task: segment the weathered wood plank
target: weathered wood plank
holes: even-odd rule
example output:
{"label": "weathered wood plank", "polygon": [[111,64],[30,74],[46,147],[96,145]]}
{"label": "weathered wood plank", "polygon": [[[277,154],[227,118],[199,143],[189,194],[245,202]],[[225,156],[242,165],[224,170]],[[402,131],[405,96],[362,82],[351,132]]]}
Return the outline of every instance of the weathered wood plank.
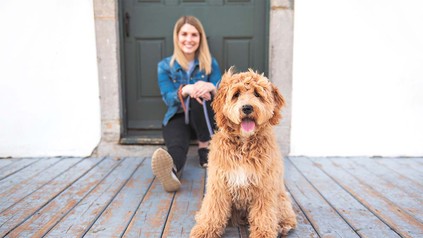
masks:
{"label": "weathered wood plank", "polygon": [[180,189],[176,194],[169,214],[163,234],[164,237],[189,237],[190,232],[195,223],[194,217],[200,207],[204,192],[204,188],[206,171],[203,169],[199,169],[197,159],[191,158],[187,161],[181,181],[182,185]]}
{"label": "weathered wood plank", "polygon": [[16,173],[0,181],[0,197],[3,196],[8,193],[10,188],[15,186],[26,182],[32,179],[40,173],[51,166],[52,166],[60,161],[60,159],[58,158],[47,158],[42,161],[43,162],[33,164],[32,166],[24,167],[26,168],[22,169],[20,173]]}
{"label": "weathered wood plank", "polygon": [[83,159],[82,161],[52,180],[44,186],[7,209],[0,213],[0,236],[7,234],[43,207],[51,200],[57,196],[96,165],[101,160],[91,158],[89,159]]}
{"label": "weathered wood plank", "polygon": [[[11,171],[0,183],[0,237],[39,237],[48,232],[47,237],[80,237],[86,232],[86,237],[120,237],[125,230],[124,237],[187,237],[194,222],[194,214],[199,209],[204,191],[205,171],[198,166],[198,161],[190,156],[182,180],[182,189],[176,193],[166,193],[151,174],[150,159],[145,160],[142,164],[123,162],[127,160],[140,158],[127,158],[121,162],[108,158],[100,163],[100,159],[62,159],[54,164],[54,158],[18,159],[9,160],[3,167],[0,158],[0,171]],[[423,183],[419,179],[422,174],[422,159],[405,158],[295,158],[286,162],[286,174],[285,178],[287,189],[292,195],[293,206],[298,218],[298,226],[288,237],[376,237],[396,237],[395,233],[390,233],[391,229],[403,237],[423,237],[423,225],[421,219],[423,199],[422,194]],[[228,226],[223,237],[248,237],[248,227],[237,228]]]}
{"label": "weathered wood plank", "polygon": [[371,159],[351,158],[356,164],[357,166],[365,169],[369,172],[374,174],[375,176],[379,177],[400,188],[405,192],[411,197],[417,200],[422,199],[423,189],[423,184],[421,181],[420,183],[408,178],[402,174],[395,172],[388,168],[377,163],[378,159]]}
{"label": "weathered wood plank", "polygon": [[285,162],[285,172],[286,184],[292,196],[297,202],[302,211],[306,214],[307,218],[318,233],[322,237],[326,236],[331,237],[359,237],[355,231],[350,226],[337,212],[334,208],[329,205],[326,201],[319,193],[304,177],[296,168],[288,158]]}
{"label": "weathered wood plank", "polygon": [[41,159],[39,158],[22,158],[15,162],[8,165],[4,167],[0,168],[0,181],[31,165],[39,161]]}
{"label": "weathered wood plank", "polygon": [[11,164],[18,161],[20,159],[18,158],[0,158],[0,168],[2,168]]}
{"label": "weathered wood plank", "polygon": [[[38,237],[43,235],[47,232],[54,226],[86,196],[110,173],[122,162],[111,158],[107,158],[70,186],[64,191],[40,209],[21,224],[9,233],[9,237]],[[84,217],[83,213],[79,216]]]}
{"label": "weathered wood plank", "polygon": [[[361,237],[401,237],[393,231],[385,224],[376,217],[365,207],[350,194],[346,191],[326,174],[312,161],[305,157],[297,157],[290,160],[306,178],[319,192],[324,198],[350,225]],[[342,163],[346,163],[350,161],[342,161]]]}
{"label": "weathered wood plank", "polygon": [[[59,175],[73,166],[77,163],[80,162],[81,158],[75,158],[71,159],[47,159],[28,168],[33,168],[35,169],[28,170],[24,170],[2,181],[8,181],[10,186],[6,186],[1,190],[3,191],[0,196],[0,212],[4,211],[11,206],[37,190]],[[13,179],[9,181],[9,179]]]}
{"label": "weathered wood plank", "polygon": [[423,178],[423,174],[421,171],[423,168],[420,166],[412,166],[404,162],[410,160],[408,159],[403,159],[397,158],[399,159],[375,159],[375,162],[390,169],[393,173],[398,173],[422,185]]}
{"label": "weathered wood plank", "polygon": [[406,169],[404,170],[410,170],[408,169],[414,170],[421,173],[423,172],[423,158],[421,157],[408,157],[388,158],[386,157],[378,158],[376,156],[375,160],[378,161],[382,162],[384,161],[397,165],[394,167],[398,167]]}
{"label": "weathered wood plank", "polygon": [[164,227],[175,193],[168,193],[164,191],[160,183],[157,179],[154,179],[150,188],[146,194],[140,205],[123,236],[123,237],[127,238],[138,237],[161,237]]}
{"label": "weathered wood plank", "polygon": [[[406,184],[402,184],[402,186],[398,186],[400,181],[390,181],[390,179],[384,179],[380,176],[375,175],[374,173],[380,173],[372,170],[370,171],[363,165],[365,164],[370,165],[375,163],[370,159],[337,159],[336,161],[341,163],[345,169],[349,170],[355,177],[359,178],[366,184],[371,187],[376,191],[383,195],[388,199],[397,205],[402,208],[402,210],[413,216],[421,222],[423,222],[423,189],[419,186],[410,186]],[[374,167],[374,169],[378,169]]]}
{"label": "weathered wood plank", "polygon": [[306,216],[300,208],[296,201],[295,200],[288,191],[288,194],[292,202],[293,208],[297,217],[297,227],[293,230],[290,231],[287,237],[292,238],[296,237],[299,238],[307,237],[311,238],[315,238],[319,237],[317,233],[308,220]]}
{"label": "weathered wood plank", "polygon": [[385,223],[403,237],[423,237],[423,225],[413,217],[401,210],[401,208],[397,206],[372,188],[366,184],[347,170],[342,167],[342,163],[326,159],[312,159],[312,161],[322,168],[327,174],[351,194]]}
{"label": "weathered wood plank", "polygon": [[49,231],[46,237],[82,237],[88,231],[99,215],[103,213],[103,212],[125,185],[141,163],[142,163],[143,159],[130,159],[124,158],[120,164],[97,185],[68,213],[63,218],[60,222]]}
{"label": "weathered wood plank", "polygon": [[[102,214],[84,237],[109,237],[120,236],[123,234],[142,200],[150,187],[154,177],[151,170],[151,159],[145,159],[125,186],[119,193],[107,209]],[[137,158],[129,158],[133,160]]]}

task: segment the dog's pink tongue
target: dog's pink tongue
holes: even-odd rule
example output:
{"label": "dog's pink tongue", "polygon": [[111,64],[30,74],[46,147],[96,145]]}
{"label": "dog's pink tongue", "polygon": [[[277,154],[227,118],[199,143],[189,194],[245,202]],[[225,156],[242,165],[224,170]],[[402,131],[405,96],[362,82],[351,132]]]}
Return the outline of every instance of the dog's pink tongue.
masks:
{"label": "dog's pink tongue", "polygon": [[254,121],[250,120],[244,120],[241,122],[241,126],[244,131],[249,132],[253,130],[254,130],[255,126],[255,125]]}

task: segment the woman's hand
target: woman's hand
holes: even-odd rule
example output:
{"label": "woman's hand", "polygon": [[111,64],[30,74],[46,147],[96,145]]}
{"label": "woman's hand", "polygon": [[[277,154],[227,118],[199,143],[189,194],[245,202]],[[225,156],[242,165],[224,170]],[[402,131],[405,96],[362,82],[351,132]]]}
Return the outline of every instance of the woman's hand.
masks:
{"label": "woman's hand", "polygon": [[192,98],[192,94],[194,89],[194,85],[190,84],[185,85],[184,88],[183,86],[181,90],[182,90],[181,92],[183,97],[191,96]]}
{"label": "woman's hand", "polygon": [[206,94],[212,94],[214,95],[216,91],[216,88],[212,83],[203,81],[199,81],[194,84],[195,91],[194,89],[194,97],[201,97]]}
{"label": "woman's hand", "polygon": [[212,94],[213,96],[216,92],[216,88],[212,83],[203,81],[199,81],[194,84],[184,86],[182,89],[182,95],[186,97],[188,94],[191,98],[195,98],[200,104],[202,103],[202,99],[207,100],[205,101],[211,100]]}

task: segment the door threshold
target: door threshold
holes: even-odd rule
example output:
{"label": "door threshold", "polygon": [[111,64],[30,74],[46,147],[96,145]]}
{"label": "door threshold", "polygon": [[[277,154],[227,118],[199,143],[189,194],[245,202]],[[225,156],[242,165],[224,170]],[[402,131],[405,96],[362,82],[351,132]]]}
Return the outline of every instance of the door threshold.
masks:
{"label": "door threshold", "polygon": [[[127,136],[120,139],[119,144],[124,145],[165,145],[164,140],[162,137],[153,137],[131,136]],[[193,140],[190,140],[190,145],[198,145],[198,142],[199,141],[191,139]]]}
{"label": "door threshold", "polygon": [[160,137],[151,137],[131,136],[129,137],[124,137],[120,139],[119,143],[125,145],[164,145],[164,139]]}

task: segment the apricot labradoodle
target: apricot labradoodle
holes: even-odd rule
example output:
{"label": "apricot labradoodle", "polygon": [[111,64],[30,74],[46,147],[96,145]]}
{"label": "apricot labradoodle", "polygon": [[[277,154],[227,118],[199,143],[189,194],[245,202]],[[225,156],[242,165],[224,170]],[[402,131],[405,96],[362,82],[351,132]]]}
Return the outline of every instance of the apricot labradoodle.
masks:
{"label": "apricot labradoodle", "polygon": [[284,100],[278,89],[263,75],[252,71],[234,74],[231,68],[223,77],[212,106],[216,114],[216,122],[219,129],[211,140],[209,157],[208,174],[206,193],[199,211],[196,216],[196,223],[191,232],[191,237],[221,237],[230,218],[235,223],[248,222],[250,226],[250,237],[277,237],[279,233],[285,235],[291,229],[296,227],[296,217],[285,189],[283,176],[283,158],[277,145],[272,126],[278,124],[281,117],[280,111],[284,104]]}

